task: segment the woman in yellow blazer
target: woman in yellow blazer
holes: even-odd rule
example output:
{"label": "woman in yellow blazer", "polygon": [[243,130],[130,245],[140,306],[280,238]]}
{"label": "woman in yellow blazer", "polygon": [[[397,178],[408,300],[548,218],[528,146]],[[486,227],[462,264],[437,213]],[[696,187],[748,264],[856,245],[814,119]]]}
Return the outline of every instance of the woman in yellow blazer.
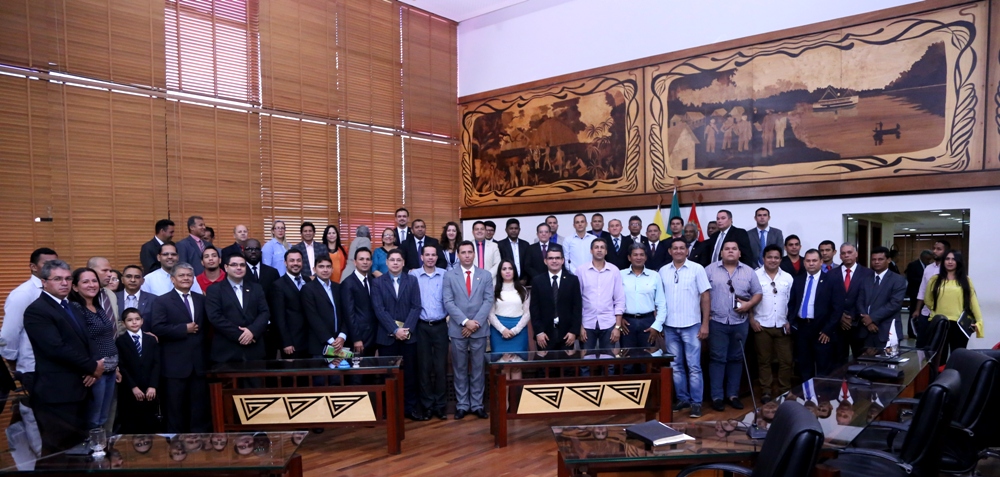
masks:
{"label": "woman in yellow blazer", "polygon": [[[944,257],[940,273],[929,280],[925,294],[925,301],[933,316],[938,314],[946,316],[951,322],[948,334],[948,346],[951,350],[967,347],[968,339],[958,327],[957,321],[963,313],[971,314],[975,321],[974,325],[977,337],[984,338],[983,317],[971,278],[968,277],[961,252],[949,251]],[[948,350],[942,358],[946,361]]]}

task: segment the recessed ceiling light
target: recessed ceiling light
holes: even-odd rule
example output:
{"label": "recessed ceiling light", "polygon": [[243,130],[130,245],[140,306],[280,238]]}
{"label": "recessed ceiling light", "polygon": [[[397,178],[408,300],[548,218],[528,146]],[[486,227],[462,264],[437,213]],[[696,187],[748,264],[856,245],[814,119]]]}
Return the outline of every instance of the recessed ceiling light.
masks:
{"label": "recessed ceiling light", "polygon": [[930,210],[929,212],[934,213],[938,213],[943,211],[941,210]]}
{"label": "recessed ceiling light", "polygon": [[943,217],[945,216],[949,216],[952,214],[948,213],[939,213],[938,215]]}

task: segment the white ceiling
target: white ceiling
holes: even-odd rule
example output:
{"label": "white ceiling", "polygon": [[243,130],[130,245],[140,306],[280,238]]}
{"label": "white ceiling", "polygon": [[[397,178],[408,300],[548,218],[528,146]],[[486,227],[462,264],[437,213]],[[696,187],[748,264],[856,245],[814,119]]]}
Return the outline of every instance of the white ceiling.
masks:
{"label": "white ceiling", "polygon": [[402,2],[457,22],[460,22],[517,4],[523,3],[529,0],[401,0]]}

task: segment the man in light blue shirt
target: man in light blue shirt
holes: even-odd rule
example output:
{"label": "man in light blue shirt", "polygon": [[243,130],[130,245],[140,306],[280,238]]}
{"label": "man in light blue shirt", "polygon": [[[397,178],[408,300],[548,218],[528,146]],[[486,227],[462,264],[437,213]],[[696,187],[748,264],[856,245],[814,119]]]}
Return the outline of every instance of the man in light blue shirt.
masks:
{"label": "man in light blue shirt", "polygon": [[262,263],[276,269],[279,277],[286,275],[285,254],[292,246],[286,241],[285,236],[286,226],[284,222],[280,220],[275,220],[272,226],[272,239],[265,244],[262,249]]}
{"label": "man in light blue shirt", "polygon": [[417,326],[417,349],[420,410],[417,412],[424,421],[432,415],[442,420],[447,419],[446,410],[446,393],[447,389],[446,370],[449,342],[443,295],[443,281],[445,270],[436,267],[437,257],[437,247],[427,244],[420,251],[423,268],[410,270],[409,274],[417,278],[419,286],[422,309]]}
{"label": "man in light blue shirt", "polygon": [[708,337],[710,312],[710,285],[704,268],[699,264],[687,259],[688,250],[686,241],[681,237],[675,237],[661,245],[668,247],[672,261],[660,268],[659,274],[664,287],[665,301],[670,312],[663,329],[667,352],[675,357],[672,363],[674,387],[677,394],[677,402],[674,407],[675,412],[690,407],[690,418],[701,418],[704,386],[701,365],[701,341]]}
{"label": "man in light blue shirt", "polygon": [[566,267],[572,273],[576,274],[578,268],[588,265],[592,261],[591,244],[597,237],[586,232],[587,221],[585,214],[577,214],[574,218],[573,222],[575,233],[566,238],[563,245],[567,260]]}
{"label": "man in light blue shirt", "polygon": [[[623,315],[622,325],[626,330],[620,338],[621,348],[657,348],[656,343],[666,317],[666,304],[664,296],[662,280],[657,272],[645,268],[646,254],[645,246],[641,242],[631,244],[628,256],[631,267],[621,270],[625,301],[625,311]],[[639,372],[640,365],[633,366],[633,372]]]}

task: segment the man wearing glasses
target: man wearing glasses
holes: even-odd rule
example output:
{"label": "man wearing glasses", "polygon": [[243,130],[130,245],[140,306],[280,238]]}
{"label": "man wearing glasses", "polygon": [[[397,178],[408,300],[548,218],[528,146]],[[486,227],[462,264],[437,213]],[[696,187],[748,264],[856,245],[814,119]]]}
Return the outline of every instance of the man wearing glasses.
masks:
{"label": "man wearing glasses", "polygon": [[713,410],[723,412],[725,402],[735,409],[743,409],[743,405],[739,399],[738,392],[742,374],[743,358],[743,345],[748,334],[748,314],[762,299],[762,289],[751,267],[739,261],[741,254],[739,245],[735,238],[731,239],[726,238],[721,247],[721,259],[707,266],[705,270],[711,285],[709,334],[710,354],[710,388]]}
{"label": "man wearing glasses", "polygon": [[672,261],[658,270],[664,287],[667,315],[663,331],[667,352],[676,357],[672,363],[674,387],[677,394],[677,402],[674,406],[675,411],[691,408],[690,417],[697,418],[702,416],[703,388],[703,376],[701,368],[701,341],[709,336],[710,292],[711,286],[703,266],[687,259],[688,251],[687,243],[681,236],[660,245],[668,247]]}
{"label": "man wearing glasses", "polygon": [[771,400],[773,380],[771,364],[776,357],[779,364],[776,395],[781,395],[789,390],[793,364],[790,328],[787,318],[789,300],[794,279],[792,275],[781,269],[782,255],[780,247],[773,244],[765,246],[763,253],[763,266],[754,272],[762,289],[762,299],[750,315],[750,326],[754,333],[759,369],[759,383],[762,391],[760,403],[765,404]]}

